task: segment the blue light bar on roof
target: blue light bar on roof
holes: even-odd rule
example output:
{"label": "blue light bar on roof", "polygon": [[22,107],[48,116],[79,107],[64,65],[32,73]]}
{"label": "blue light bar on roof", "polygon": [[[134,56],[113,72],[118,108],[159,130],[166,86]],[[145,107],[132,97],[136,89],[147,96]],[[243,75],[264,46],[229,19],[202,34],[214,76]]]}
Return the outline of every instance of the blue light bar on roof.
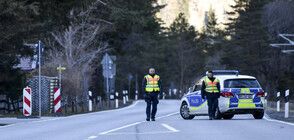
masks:
{"label": "blue light bar on roof", "polygon": [[214,75],[234,75],[238,76],[239,74],[240,73],[236,70],[212,70]]}

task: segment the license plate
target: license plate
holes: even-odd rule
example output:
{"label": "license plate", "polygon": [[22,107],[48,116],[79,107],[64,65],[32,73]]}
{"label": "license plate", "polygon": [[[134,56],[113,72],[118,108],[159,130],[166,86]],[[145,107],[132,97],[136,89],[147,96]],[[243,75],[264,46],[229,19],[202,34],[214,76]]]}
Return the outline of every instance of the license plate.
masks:
{"label": "license plate", "polygon": [[252,99],[252,95],[239,95],[239,99]]}

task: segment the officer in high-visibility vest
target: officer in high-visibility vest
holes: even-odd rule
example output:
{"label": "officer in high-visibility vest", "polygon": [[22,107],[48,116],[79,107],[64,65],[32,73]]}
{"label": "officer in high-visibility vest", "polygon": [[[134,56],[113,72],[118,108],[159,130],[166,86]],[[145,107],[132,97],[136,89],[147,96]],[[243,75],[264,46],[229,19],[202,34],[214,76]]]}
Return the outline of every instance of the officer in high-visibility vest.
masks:
{"label": "officer in high-visibility vest", "polygon": [[219,80],[217,78],[213,77],[213,73],[212,71],[208,71],[207,73],[207,77],[205,79],[202,84],[201,91],[202,99],[205,99],[205,95],[207,100],[208,106],[208,110],[209,118],[210,120],[215,119],[215,113],[218,106],[218,99],[220,96],[220,87]]}
{"label": "officer in high-visibility vest", "polygon": [[[150,68],[149,70],[149,74],[145,76],[144,77],[142,84],[142,88],[145,100],[145,101],[147,104],[146,110],[146,114],[147,116],[146,121],[150,121],[150,116],[153,122],[154,120],[155,122],[155,117],[157,110],[157,105],[159,102],[158,100],[158,96],[162,94],[161,80],[159,76],[155,74],[155,70],[154,68]],[[151,103],[152,105],[152,111],[150,114],[151,108]]]}

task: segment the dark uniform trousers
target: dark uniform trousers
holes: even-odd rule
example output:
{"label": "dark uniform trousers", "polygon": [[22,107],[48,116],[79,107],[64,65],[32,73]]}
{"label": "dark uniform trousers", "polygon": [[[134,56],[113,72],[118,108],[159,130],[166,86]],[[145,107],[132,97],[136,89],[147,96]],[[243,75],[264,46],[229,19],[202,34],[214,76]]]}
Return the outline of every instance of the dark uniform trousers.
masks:
{"label": "dark uniform trousers", "polygon": [[214,118],[215,118],[215,113],[218,106],[218,103],[219,93],[210,93],[206,92],[206,96],[208,105],[208,109],[209,117]]}
{"label": "dark uniform trousers", "polygon": [[[155,118],[155,117],[157,110],[157,105],[159,102],[158,98],[159,92],[146,92],[146,97],[147,95],[145,102],[146,100],[147,105],[146,110],[147,119],[148,117],[149,119],[151,114],[151,118]],[[152,105],[152,111],[150,114],[151,108],[151,103]]]}

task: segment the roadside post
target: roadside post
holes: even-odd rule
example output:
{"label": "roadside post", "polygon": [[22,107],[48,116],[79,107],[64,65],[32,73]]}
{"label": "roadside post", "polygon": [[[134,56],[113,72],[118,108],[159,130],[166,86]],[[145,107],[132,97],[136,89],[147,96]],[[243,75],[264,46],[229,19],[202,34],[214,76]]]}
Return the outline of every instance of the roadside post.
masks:
{"label": "roadside post", "polygon": [[89,110],[91,113],[92,109],[92,93],[93,92],[89,91]]}
{"label": "roadside post", "polygon": [[60,92],[60,88],[54,88],[54,107],[55,115],[61,115],[61,101]]}
{"label": "roadside post", "polygon": [[117,91],[115,94],[115,108],[118,108],[118,103],[119,105],[118,101],[119,93]]}
{"label": "roadside post", "polygon": [[277,112],[280,112],[280,92],[277,92]]}
{"label": "roadside post", "polygon": [[26,116],[30,116],[32,113],[32,100],[31,96],[32,98],[31,92],[31,88],[27,87],[23,89],[23,114]]}
{"label": "roadside post", "polygon": [[288,118],[289,116],[289,90],[290,89],[286,90],[285,95],[285,118]]}
{"label": "roadside post", "polygon": [[123,104],[126,104],[126,93],[124,89],[123,92]]}
{"label": "roadside post", "polygon": [[138,100],[138,90],[136,90],[135,93],[135,100]]}
{"label": "roadside post", "polygon": [[129,93],[126,89],[126,100],[128,103],[129,99]]}
{"label": "roadside post", "polygon": [[113,105],[114,103],[114,98],[115,98],[113,94],[111,94],[110,97],[110,103],[111,105],[110,106],[111,108],[115,106]]}

